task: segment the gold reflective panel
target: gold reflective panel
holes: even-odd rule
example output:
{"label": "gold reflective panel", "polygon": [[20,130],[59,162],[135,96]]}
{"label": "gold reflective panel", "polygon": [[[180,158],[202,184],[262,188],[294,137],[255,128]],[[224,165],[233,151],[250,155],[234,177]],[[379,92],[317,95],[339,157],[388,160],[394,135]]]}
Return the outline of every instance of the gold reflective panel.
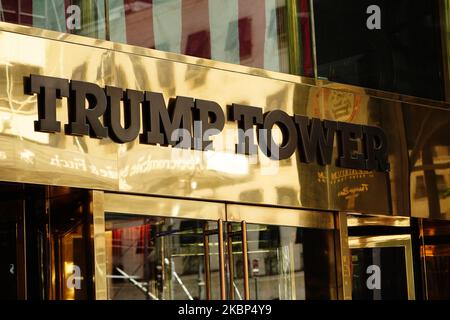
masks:
{"label": "gold reflective panel", "polygon": [[334,220],[333,213],[327,212],[316,212],[312,211],[277,208],[256,206],[238,205],[229,204],[231,205],[227,205],[227,220],[236,222],[245,221],[249,223],[255,223],[288,226],[295,226],[308,228],[329,229],[334,229]]}
{"label": "gold reflective panel", "polygon": [[[0,42],[3,48],[9,47],[0,53],[0,160],[0,173],[3,180],[54,185],[75,186],[90,188],[116,189],[117,181],[117,145],[110,141],[69,136],[62,133],[47,134],[34,131],[34,122],[37,118],[37,97],[24,94],[24,78],[32,74],[39,74],[70,79],[76,79],[96,83],[102,86],[112,82],[111,53],[107,50],[7,32],[1,31]],[[57,117],[63,123],[67,123],[67,99],[57,101]]]}
{"label": "gold reflective panel", "polygon": [[[88,38],[4,23],[0,23],[0,46],[9,48],[0,53],[0,170],[2,180],[77,187],[134,193],[256,204],[280,205],[288,207],[357,212],[372,214],[409,215],[411,203],[407,193],[409,178],[407,155],[413,136],[422,132],[404,125],[410,114],[406,112],[416,101],[395,95],[379,97],[378,93],[364,89],[312,80],[307,78],[153,50]],[[63,133],[40,133],[34,131],[34,122],[37,118],[37,97],[24,94],[23,78],[30,73],[91,82],[103,87],[107,85],[162,93],[166,101],[177,96],[184,96],[215,101],[225,110],[232,103],[261,107],[265,112],[279,108],[291,115],[298,114],[319,118],[381,127],[386,133],[389,143],[388,151],[391,171],[386,173],[338,168],[335,164],[325,166],[301,163],[298,151],[288,159],[281,161],[269,160],[259,149],[257,157],[235,154],[234,149],[237,138],[237,124],[228,120],[221,134],[213,137],[215,151],[203,152],[140,144],[136,141],[120,145],[108,139],[70,136]],[[62,124],[67,123],[67,99],[57,100],[57,115]],[[418,99],[416,109],[420,111],[436,104]],[[450,119],[450,113],[435,108],[437,116],[444,122]],[[337,145],[332,158],[337,159]]]}
{"label": "gold reflective panel", "polygon": [[377,216],[355,215],[347,215],[347,223],[348,227],[363,226],[381,226],[404,227],[410,227],[410,218],[406,217],[395,217]]}
{"label": "gold reflective panel", "polygon": [[155,214],[155,209],[158,216],[178,218],[186,217],[198,219],[212,220],[225,219],[225,205],[221,203],[175,199],[170,199],[166,198],[128,195],[109,193],[104,193],[104,210],[108,212],[120,212],[126,214],[136,214],[140,215],[147,214]]}
{"label": "gold reflective panel", "polygon": [[408,117],[411,125],[406,127],[408,152],[409,156],[410,172],[409,194],[411,205],[411,216],[420,218],[441,219],[450,220],[450,140],[448,135],[450,128],[450,118],[445,116],[442,110],[427,108],[419,108],[416,106],[404,109],[404,116]]}

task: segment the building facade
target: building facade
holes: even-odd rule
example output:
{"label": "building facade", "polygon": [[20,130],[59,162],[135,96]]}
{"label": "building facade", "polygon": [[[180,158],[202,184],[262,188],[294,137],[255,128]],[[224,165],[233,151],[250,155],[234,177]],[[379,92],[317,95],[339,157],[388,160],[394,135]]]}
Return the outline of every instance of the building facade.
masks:
{"label": "building facade", "polygon": [[255,299],[374,299],[446,299],[450,297],[450,136],[450,75],[449,70],[450,26],[449,1],[350,1],[345,6],[322,0],[76,0],[0,1],[0,173],[1,299]]}

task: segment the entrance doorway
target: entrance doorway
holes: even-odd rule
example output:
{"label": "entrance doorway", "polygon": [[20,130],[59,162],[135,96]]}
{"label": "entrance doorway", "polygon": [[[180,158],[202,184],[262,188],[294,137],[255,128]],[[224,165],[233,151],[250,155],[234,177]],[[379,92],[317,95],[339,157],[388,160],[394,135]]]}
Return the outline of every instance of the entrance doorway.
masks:
{"label": "entrance doorway", "polygon": [[379,217],[348,215],[349,244],[351,259],[352,287],[352,300],[410,300],[415,299],[413,261],[410,226],[410,219],[399,217]]}
{"label": "entrance doorway", "polygon": [[105,193],[94,191],[94,222],[96,278],[96,299],[189,299],[234,299],[238,300],[255,299],[337,299],[337,288],[334,213],[269,207],[240,205],[212,202]]}

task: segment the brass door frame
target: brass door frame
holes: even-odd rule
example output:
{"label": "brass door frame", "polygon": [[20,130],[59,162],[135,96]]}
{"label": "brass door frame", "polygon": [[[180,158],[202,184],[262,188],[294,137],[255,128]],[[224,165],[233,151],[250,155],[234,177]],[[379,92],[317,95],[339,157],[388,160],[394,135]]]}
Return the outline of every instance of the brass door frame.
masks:
{"label": "brass door frame", "polygon": [[413,263],[411,237],[408,233],[403,235],[394,235],[372,236],[355,236],[349,237],[348,244],[349,242],[349,249],[371,248],[403,247],[405,254],[405,260],[406,276],[407,286],[408,300],[414,300],[415,298],[414,274]]}

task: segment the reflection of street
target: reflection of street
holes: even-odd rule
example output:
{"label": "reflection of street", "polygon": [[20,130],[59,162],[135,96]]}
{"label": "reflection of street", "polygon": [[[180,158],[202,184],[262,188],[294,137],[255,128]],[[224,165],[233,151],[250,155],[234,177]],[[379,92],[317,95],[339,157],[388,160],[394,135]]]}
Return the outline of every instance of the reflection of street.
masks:
{"label": "reflection of street", "polygon": [[[209,241],[205,243],[204,236],[203,222],[191,219],[167,218],[152,216],[138,216],[115,213],[106,215],[106,238],[108,293],[109,299],[204,299],[208,296],[206,282],[209,281],[210,294],[212,299],[219,299],[219,262],[218,239],[217,234],[209,235]],[[306,288],[303,258],[303,246],[300,242],[300,228],[259,225],[253,224],[248,227],[248,253],[250,261],[258,261],[257,265],[253,262],[250,277],[250,284],[254,283],[256,287],[250,286],[250,297],[260,299],[279,299],[283,300],[298,299],[306,299]],[[235,299],[243,300],[244,294],[242,242],[237,238],[232,244],[233,281],[227,283],[233,287],[226,290],[233,290]],[[210,265],[205,267],[205,253]],[[209,222],[210,227],[214,226],[215,222]],[[210,280],[206,276],[207,272]]]}
{"label": "reflection of street", "polygon": [[[432,149],[433,159],[432,164],[425,164],[420,156],[416,161],[415,166],[411,173],[410,182],[410,191],[412,216],[417,217],[428,217],[433,214],[437,217],[447,216],[450,215],[450,148],[445,146],[437,146]],[[433,212],[438,209],[440,212]]]}

